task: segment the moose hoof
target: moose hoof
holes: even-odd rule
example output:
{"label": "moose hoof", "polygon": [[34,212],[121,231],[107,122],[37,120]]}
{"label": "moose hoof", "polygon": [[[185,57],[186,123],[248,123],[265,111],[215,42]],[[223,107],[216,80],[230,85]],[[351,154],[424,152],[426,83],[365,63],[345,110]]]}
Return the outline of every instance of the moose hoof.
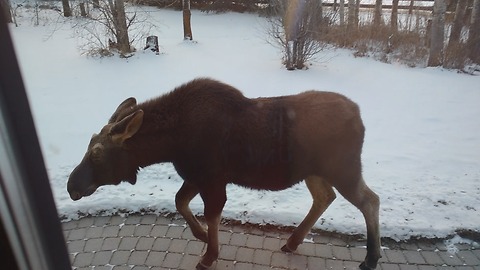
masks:
{"label": "moose hoof", "polygon": [[206,266],[200,262],[199,262],[196,267],[196,270],[206,270],[210,268],[210,266]]}
{"label": "moose hoof", "polygon": [[374,270],[375,268],[374,266],[373,268],[366,265],[365,261],[363,262],[359,265],[359,269],[364,270]]}
{"label": "moose hoof", "polygon": [[281,249],[283,252],[289,253],[293,253],[295,250],[290,249],[287,245],[286,243]]}

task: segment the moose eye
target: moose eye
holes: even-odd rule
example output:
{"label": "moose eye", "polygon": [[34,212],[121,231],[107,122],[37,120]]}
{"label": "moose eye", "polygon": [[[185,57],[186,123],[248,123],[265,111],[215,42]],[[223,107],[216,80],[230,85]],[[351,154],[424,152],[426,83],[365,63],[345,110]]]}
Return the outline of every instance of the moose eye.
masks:
{"label": "moose eye", "polygon": [[92,147],[91,154],[91,158],[93,162],[99,162],[102,158],[104,147],[102,144],[98,143]]}

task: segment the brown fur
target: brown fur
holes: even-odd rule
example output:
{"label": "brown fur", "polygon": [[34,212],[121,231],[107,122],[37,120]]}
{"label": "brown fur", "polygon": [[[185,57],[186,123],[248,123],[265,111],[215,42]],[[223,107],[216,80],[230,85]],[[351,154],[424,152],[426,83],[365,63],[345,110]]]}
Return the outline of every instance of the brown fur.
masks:
{"label": "brown fur", "polygon": [[[177,208],[187,221],[196,237],[208,243],[207,251],[199,264],[198,269],[208,268],[218,256],[218,226],[220,215],[226,200],[225,186],[230,183],[256,189],[279,190],[287,188],[305,179],[315,202],[306,218],[289,239],[282,250],[287,251],[295,250],[321,214],[335,198],[334,187],[346,198],[361,210],[367,222],[368,240],[368,253],[361,269],[371,269],[375,267],[380,256],[378,222],[378,197],[365,184],[361,175],[361,154],[364,135],[364,130],[358,106],[346,97],[336,93],[312,91],[290,96],[250,99],[231,86],[209,79],[197,79],[181,86],[167,94],[137,105],[134,99],[128,99],[122,103],[99,135],[93,137],[84,160],[72,173],[69,180],[68,188],[73,200],[89,195],[99,186],[107,184],[118,184],[122,179],[135,184],[137,168],[161,162],[171,162],[185,182],[176,197]],[[190,211],[188,204],[199,193],[205,204],[205,215],[208,227],[204,229]],[[103,163],[90,158],[96,151]]]}

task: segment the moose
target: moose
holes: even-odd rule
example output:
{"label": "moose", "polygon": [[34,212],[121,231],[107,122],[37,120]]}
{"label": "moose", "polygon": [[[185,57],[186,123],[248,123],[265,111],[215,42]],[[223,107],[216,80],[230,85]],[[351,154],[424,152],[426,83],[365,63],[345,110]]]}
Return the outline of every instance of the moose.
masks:
{"label": "moose", "polygon": [[[362,177],[361,154],[365,131],[358,106],[345,96],[331,92],[309,91],[294,95],[251,99],[246,97],[234,87],[209,78],[197,78],[176,88],[171,92],[139,104],[131,97],[120,104],[100,133],[92,136],[86,153],[81,162],[72,172],[68,180],[67,189],[72,200],[78,200],[95,192],[98,187],[105,185],[117,185],[123,180],[135,185],[139,169],[156,163],[171,162],[184,182],[175,197],[176,208],[186,221],[195,237],[207,244],[207,249],[197,265],[196,269],[209,269],[219,256],[218,230],[221,220],[221,213],[227,200],[226,185],[230,183],[253,189],[277,191],[283,190],[304,180],[313,199],[313,203],[307,215],[280,249],[285,252],[294,252],[324,211],[337,198],[334,188],[344,197],[361,211],[365,219],[367,232],[367,252],[365,260],[360,264],[359,269],[375,269],[380,256],[379,197],[367,186]],[[199,194],[203,201],[206,226],[202,225],[189,208],[190,201]]]}

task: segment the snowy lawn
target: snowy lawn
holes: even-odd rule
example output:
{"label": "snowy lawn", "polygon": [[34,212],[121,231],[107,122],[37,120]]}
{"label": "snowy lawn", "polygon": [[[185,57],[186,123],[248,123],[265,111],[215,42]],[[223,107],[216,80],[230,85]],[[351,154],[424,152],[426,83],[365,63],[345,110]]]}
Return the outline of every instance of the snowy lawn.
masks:
{"label": "snowy lawn", "polygon": [[[64,219],[74,219],[87,214],[93,215],[143,211],[158,212],[174,211],[174,195],[182,182],[170,164],[156,165],[141,171],[136,185],[103,186],[89,197],[73,202],[66,191],[66,182],[71,170],[80,162],[92,134],[102,127],[120,102],[131,95],[142,101],[169,91],[175,87],[196,77],[207,76],[232,84],[250,97],[285,95],[312,89],[340,92],[359,103],[367,130],[363,153],[364,177],[369,186],[381,196],[381,236],[400,240],[415,237],[445,237],[460,229],[480,230],[480,76],[472,76],[436,68],[419,69],[381,63],[367,58],[354,58],[349,50],[327,50],[320,57],[329,60],[314,62],[307,71],[286,71],[281,65],[279,52],[264,40],[264,19],[253,14],[207,14],[194,11],[192,15],[193,36],[197,43],[183,42],[182,15],[177,11],[146,8],[160,27],[150,34],[158,34],[162,53],[158,56],[141,50],[129,59],[111,58],[88,58],[80,54],[68,23],[55,25],[53,17],[37,27],[32,26],[30,14],[23,11],[19,26],[11,28],[31,104],[59,214]],[[249,222],[289,225],[299,224],[311,205],[310,195],[303,183],[281,192],[262,192],[229,185],[228,200],[222,216]],[[344,233],[365,233],[364,221],[359,211],[340,196],[316,224],[317,228]],[[194,212],[201,213],[204,207],[197,197],[191,205]]]}

